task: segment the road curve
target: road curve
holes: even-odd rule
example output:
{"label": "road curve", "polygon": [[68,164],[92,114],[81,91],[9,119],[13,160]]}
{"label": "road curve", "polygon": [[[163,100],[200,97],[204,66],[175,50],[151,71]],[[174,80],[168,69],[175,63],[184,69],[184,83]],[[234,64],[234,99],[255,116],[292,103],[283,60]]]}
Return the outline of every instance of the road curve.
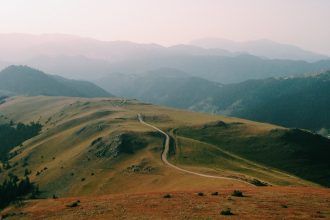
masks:
{"label": "road curve", "polygon": [[187,173],[203,177],[210,178],[220,179],[236,181],[249,185],[256,186],[248,182],[238,179],[228,177],[224,177],[209,175],[195,172],[184,169],[183,169],[172,164],[167,160],[167,156],[169,151],[169,145],[170,139],[169,135],[160,129],[155,126],[152,125],[145,122],[142,117],[141,114],[138,114],[138,119],[141,124],[145,125],[154,129],[161,133],[165,136],[165,143],[163,151],[161,157],[162,161],[167,165],[177,170]]}

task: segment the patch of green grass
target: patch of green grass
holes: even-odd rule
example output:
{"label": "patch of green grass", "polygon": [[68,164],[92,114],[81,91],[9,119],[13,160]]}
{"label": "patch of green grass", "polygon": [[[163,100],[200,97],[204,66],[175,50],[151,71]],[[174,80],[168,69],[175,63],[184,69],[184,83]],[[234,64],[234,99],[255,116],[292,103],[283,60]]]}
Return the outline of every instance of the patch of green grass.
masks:
{"label": "patch of green grass", "polygon": [[[249,177],[251,182],[258,179],[259,183],[266,184],[264,181],[268,182],[277,185],[288,185],[296,183],[297,178],[293,179],[282,173],[277,172],[269,169],[269,168],[255,164],[255,163],[242,158],[221,149],[221,148],[214,145],[203,142],[189,138],[179,136],[175,136],[177,140],[176,153],[174,156],[170,158],[171,162],[179,166],[181,165],[195,167],[205,167],[218,170],[222,170],[233,174],[238,173],[246,175]],[[261,178],[263,181],[260,181]]]}
{"label": "patch of green grass", "polygon": [[268,132],[257,134],[252,133],[246,125],[242,124],[230,124],[227,126],[211,126],[179,129],[176,133],[180,136],[187,137],[211,144],[221,149],[228,151],[246,159],[293,174],[304,179],[312,181],[328,187],[330,186],[330,162],[328,155],[330,154],[330,140],[308,132],[296,129],[289,130],[287,129],[275,129]]}

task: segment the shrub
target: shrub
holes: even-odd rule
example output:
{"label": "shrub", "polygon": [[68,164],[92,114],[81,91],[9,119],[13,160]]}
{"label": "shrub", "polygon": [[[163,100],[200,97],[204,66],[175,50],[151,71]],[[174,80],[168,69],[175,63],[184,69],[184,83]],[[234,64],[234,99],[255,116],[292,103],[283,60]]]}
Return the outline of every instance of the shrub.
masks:
{"label": "shrub", "polygon": [[234,215],[231,211],[231,209],[229,208],[226,209],[221,211],[220,213],[221,215],[225,215],[229,216],[230,215]]}
{"label": "shrub", "polygon": [[162,197],[164,198],[169,198],[173,197],[169,194],[167,194]]}
{"label": "shrub", "polygon": [[197,195],[200,196],[204,196],[204,193],[202,192],[198,192]]}
{"label": "shrub", "polygon": [[230,195],[237,197],[243,197],[243,192],[238,190],[234,190],[232,194]]}
{"label": "shrub", "polygon": [[256,186],[267,186],[268,184],[257,179],[254,179],[250,181],[249,182]]}
{"label": "shrub", "polygon": [[212,196],[216,196],[220,194],[217,192],[212,192],[211,194]]}
{"label": "shrub", "polygon": [[83,178],[82,177],[81,181],[85,181],[87,179]]}
{"label": "shrub", "polygon": [[79,200],[72,202],[65,206],[70,207],[75,207],[79,206],[80,202]]}

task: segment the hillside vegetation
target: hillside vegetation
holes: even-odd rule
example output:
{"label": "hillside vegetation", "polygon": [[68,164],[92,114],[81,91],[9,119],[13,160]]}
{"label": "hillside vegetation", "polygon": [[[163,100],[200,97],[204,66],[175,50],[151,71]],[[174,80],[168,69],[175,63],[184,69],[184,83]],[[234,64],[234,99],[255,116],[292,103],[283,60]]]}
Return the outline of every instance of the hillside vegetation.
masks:
{"label": "hillside vegetation", "polygon": [[[163,68],[149,73],[142,77],[134,75],[128,76],[117,75],[109,81],[105,81],[98,83],[103,87],[121,96],[135,98],[148,102],[197,111],[217,113],[259,121],[277,124],[288,127],[295,127],[309,129],[316,131],[320,130],[321,128],[330,129],[329,111],[330,107],[330,71],[303,77],[279,78],[273,78],[258,80],[251,80],[236,84],[222,84],[190,76],[174,69],[165,69]],[[122,89],[121,85],[128,85],[128,88]]]}
{"label": "hillside vegetation", "polygon": [[[4,175],[10,172],[22,178],[26,169],[32,171],[29,175],[31,181],[39,185],[42,196],[67,196],[94,195],[110,193],[125,193],[176,190],[196,190],[230,186],[246,186],[245,182],[238,182],[234,180],[214,179],[187,174],[164,165],[160,158],[164,137],[152,129],[138,122],[136,114],[141,113],[146,121],[173,135],[183,144],[177,143],[170,159],[178,166],[186,169],[208,174],[231,177],[252,183],[255,179],[273,185],[317,186],[327,179],[328,168],[319,164],[321,160],[325,166],[324,156],[326,152],[320,152],[322,146],[315,148],[315,155],[310,155],[310,150],[303,151],[298,149],[310,147],[322,142],[329,143],[320,136],[315,136],[307,146],[302,141],[311,135],[305,132],[298,132],[294,138],[283,138],[292,131],[277,126],[233,118],[177,110],[146,104],[131,100],[96,98],[98,99],[48,97],[18,97],[9,99],[0,106],[0,113],[16,122],[28,123],[37,120],[43,127],[40,134],[12,150],[14,157],[9,160],[10,168],[2,170]],[[291,169],[272,163],[265,163],[260,157],[270,155],[269,149],[275,152],[288,152],[289,154],[275,154],[273,160],[285,161],[285,165]],[[302,164],[300,170],[308,171],[303,175],[299,172],[293,172],[297,161],[307,158],[312,159],[306,165]],[[204,139],[205,131],[214,138],[209,140]],[[258,154],[252,157],[250,152],[257,148]],[[229,129],[221,129],[222,124],[229,125]],[[320,172],[324,172],[324,179],[320,180]],[[225,134],[228,138],[222,139]],[[236,147],[242,145],[246,148]]]}
{"label": "hillside vegetation", "polygon": [[23,143],[24,141],[29,139],[35,136],[39,133],[41,129],[41,125],[37,123],[32,122],[31,124],[26,125],[22,123],[14,124],[13,123],[9,124],[5,123],[6,124],[0,124],[0,161],[6,161],[8,158],[8,154],[12,148],[17,146]]}
{"label": "hillside vegetation", "polygon": [[[210,144],[214,147],[214,152],[218,149],[227,151],[234,154],[252,161],[290,173],[300,177],[320,184],[325,186],[330,187],[329,181],[330,173],[330,164],[328,156],[330,152],[330,140],[302,130],[296,129],[289,130],[275,129],[263,134],[257,135],[252,135],[248,128],[243,124],[234,124],[219,123],[208,125],[203,127],[189,128],[185,128],[177,130],[177,135],[194,139]],[[201,162],[208,162],[213,165],[212,158],[217,155],[209,155],[212,151],[205,151],[200,153],[200,158]],[[182,144],[184,148],[188,144]],[[189,154],[186,157],[191,158]]]}

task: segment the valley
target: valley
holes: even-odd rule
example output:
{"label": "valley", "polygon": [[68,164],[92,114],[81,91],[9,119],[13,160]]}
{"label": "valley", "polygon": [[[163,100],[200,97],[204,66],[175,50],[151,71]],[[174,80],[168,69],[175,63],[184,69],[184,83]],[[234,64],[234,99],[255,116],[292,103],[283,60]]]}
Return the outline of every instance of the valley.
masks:
{"label": "valley", "polygon": [[329,112],[330,104],[330,71],[312,73],[308,73],[304,76],[268,78],[256,80],[251,79],[240,83],[228,84],[219,83],[192,76],[177,69],[166,68],[163,68],[148,72],[141,76],[135,75],[116,74],[95,83],[103,88],[121,97],[126,97],[135,98],[143,101],[177,108],[243,118],[255,121],[266,122],[292,128],[301,128],[318,132],[326,136],[330,130]]}

